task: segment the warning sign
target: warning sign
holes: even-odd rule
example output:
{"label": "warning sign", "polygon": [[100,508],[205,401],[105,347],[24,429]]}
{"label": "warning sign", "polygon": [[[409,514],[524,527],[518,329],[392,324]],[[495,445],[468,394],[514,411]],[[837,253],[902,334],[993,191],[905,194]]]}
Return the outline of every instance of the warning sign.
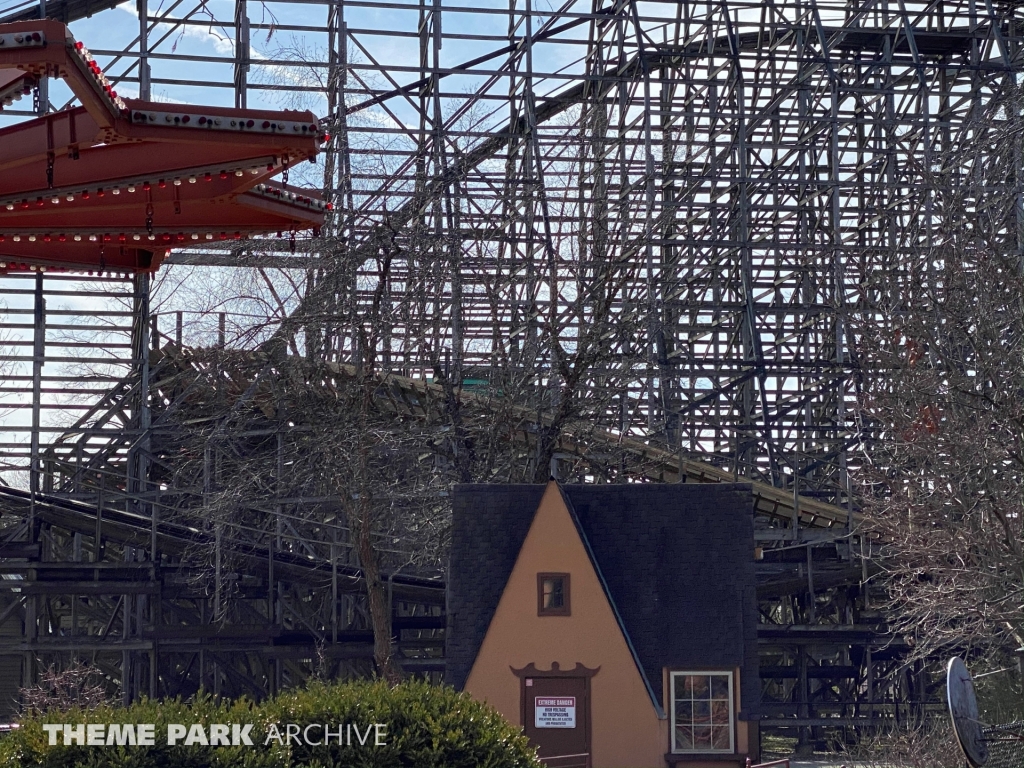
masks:
{"label": "warning sign", "polygon": [[535,697],[535,728],[576,728],[576,697]]}

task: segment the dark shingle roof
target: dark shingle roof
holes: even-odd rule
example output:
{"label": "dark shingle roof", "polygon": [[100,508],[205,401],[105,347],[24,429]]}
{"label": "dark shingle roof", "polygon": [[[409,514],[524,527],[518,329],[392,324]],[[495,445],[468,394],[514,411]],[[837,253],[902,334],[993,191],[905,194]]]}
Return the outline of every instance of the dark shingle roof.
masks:
{"label": "dark shingle roof", "polygon": [[453,496],[453,519],[450,566],[447,585],[446,682],[462,690],[481,645],[545,489],[544,485],[456,485]]}
{"label": "dark shingle roof", "polygon": [[[658,703],[663,702],[662,667],[742,667],[743,714],[754,715],[759,698],[752,500],[750,486],[738,484],[565,485],[561,488],[568,501]],[[447,681],[460,688],[464,685],[540,500],[545,486],[461,485],[455,489],[451,564],[449,573]]]}

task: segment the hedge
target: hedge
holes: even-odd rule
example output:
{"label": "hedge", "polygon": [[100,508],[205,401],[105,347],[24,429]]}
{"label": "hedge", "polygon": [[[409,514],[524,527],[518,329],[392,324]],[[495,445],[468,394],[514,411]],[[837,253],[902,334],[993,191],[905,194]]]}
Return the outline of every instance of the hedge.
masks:
{"label": "hedge", "polygon": [[[525,736],[490,707],[448,687],[434,686],[418,681],[407,681],[393,687],[382,681],[331,683],[313,681],[305,688],[288,691],[259,704],[244,699],[228,703],[203,694],[191,700],[142,700],[127,707],[105,706],[27,716],[21,720],[19,728],[0,739],[0,768],[542,768]],[[62,734],[56,734],[56,745],[49,746],[45,723],[155,724],[155,737],[153,746],[64,746]],[[168,724],[253,724],[249,734],[254,746],[167,745]],[[301,735],[304,731],[311,741],[323,741],[323,724],[329,724],[332,734],[329,745],[309,745]],[[340,725],[345,734],[340,745],[335,734]]]}

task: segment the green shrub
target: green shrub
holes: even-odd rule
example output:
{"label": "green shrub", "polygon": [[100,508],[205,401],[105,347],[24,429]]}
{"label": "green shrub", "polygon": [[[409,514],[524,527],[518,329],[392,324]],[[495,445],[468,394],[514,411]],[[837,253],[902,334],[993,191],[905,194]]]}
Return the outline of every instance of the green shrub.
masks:
{"label": "green shrub", "polygon": [[[202,695],[189,702],[143,700],[126,708],[105,706],[87,710],[78,709],[24,717],[19,729],[0,739],[0,768],[406,768],[537,768],[541,767],[520,729],[508,723],[493,709],[451,689],[409,680],[394,688],[382,681],[327,683],[315,681],[305,688],[287,692],[260,704],[245,700],[229,702]],[[64,746],[60,735],[55,746],[49,746],[43,723],[155,723],[154,746]],[[166,745],[168,724],[253,723],[251,738],[255,746]],[[328,746],[309,746],[301,739],[287,739],[287,723],[301,727],[327,723],[333,731],[350,723],[358,726],[366,743],[338,744],[336,736]],[[315,727],[310,730],[310,740],[322,740],[322,729]],[[377,722],[383,727],[367,734],[367,728]],[[379,732],[383,746],[372,745]]]}
{"label": "green shrub", "polygon": [[290,745],[290,765],[305,768],[389,768],[403,766],[422,768],[533,768],[539,765],[519,728],[512,726],[493,709],[447,687],[432,686],[423,682],[407,682],[392,688],[383,681],[363,681],[339,685],[327,685],[315,682],[305,689],[282,694],[262,709],[263,727],[272,722],[296,723],[302,725],[313,723],[353,723],[360,724],[381,723],[386,726],[386,746],[373,748],[333,744],[329,746]]}
{"label": "green shrub", "polygon": [[[166,745],[166,737],[168,724],[257,722],[257,709],[249,701],[228,702],[201,695],[186,703],[179,700],[152,701],[142,700],[128,707],[102,706],[86,710],[76,708],[26,717],[21,720],[19,729],[0,739],[0,766],[6,768],[146,768],[286,768],[279,758],[282,750],[247,747],[223,747]],[[155,724],[155,746],[102,746],[64,745],[59,735],[56,746],[48,746],[48,734],[43,731],[43,723]]]}

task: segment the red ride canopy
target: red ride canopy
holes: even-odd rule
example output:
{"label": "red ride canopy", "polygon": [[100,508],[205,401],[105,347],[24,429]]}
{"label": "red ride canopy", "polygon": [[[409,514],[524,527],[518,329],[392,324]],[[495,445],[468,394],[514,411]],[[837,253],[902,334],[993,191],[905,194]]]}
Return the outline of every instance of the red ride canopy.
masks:
{"label": "red ride canopy", "polygon": [[83,106],[56,112],[0,131],[0,272],[40,268],[129,272],[154,271],[172,247],[196,241],[238,239],[261,234],[319,230],[327,207],[319,194],[269,180],[301,160],[314,160],[325,138],[312,112],[243,110],[166,104],[119,98],[83,45],[75,42],[66,26],[54,20],[0,24],[0,108],[31,92],[43,76],[64,78]]}

